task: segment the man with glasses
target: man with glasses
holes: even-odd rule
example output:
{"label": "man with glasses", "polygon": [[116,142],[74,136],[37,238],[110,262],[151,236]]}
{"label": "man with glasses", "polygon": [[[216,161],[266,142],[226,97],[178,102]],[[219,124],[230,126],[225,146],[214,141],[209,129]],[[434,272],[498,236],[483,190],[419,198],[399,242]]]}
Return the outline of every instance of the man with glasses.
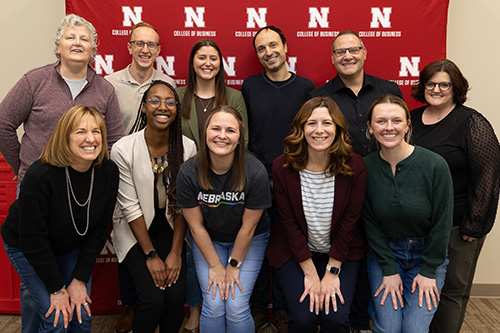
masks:
{"label": "man with glasses", "polygon": [[[332,80],[314,90],[309,94],[309,98],[318,97],[331,97],[337,104],[345,117],[353,146],[354,152],[364,157],[376,149],[375,144],[366,137],[367,123],[367,113],[374,100],[383,95],[390,94],[403,98],[401,91],[395,83],[364,73],[364,63],[366,59],[367,51],[359,35],[355,31],[347,30],[341,32],[332,42],[332,62],[338,73]],[[360,270],[350,316],[351,326],[351,332],[370,332],[369,317],[367,309],[370,299],[370,290],[366,268],[366,257],[361,260]]]}
{"label": "man with glasses", "polygon": [[105,77],[115,88],[118,98],[124,125],[125,133],[129,135],[138,112],[143,94],[148,88],[153,80],[162,80],[170,84],[175,88],[175,83],[173,79],[157,70],[153,68],[155,61],[161,50],[159,39],[159,35],[153,26],[145,22],[141,22],[134,25],[130,33],[130,38],[127,46],[129,53],[132,57],[132,62],[125,68],[109,75]]}
{"label": "man with glasses", "polygon": [[[159,41],[159,35],[153,26],[145,22],[141,22],[134,25],[131,30],[129,41],[127,46],[129,53],[132,57],[132,62],[125,68],[109,75],[105,77],[115,88],[121,112],[125,134],[130,134],[140,107],[142,97],[144,93],[149,87],[152,81],[157,80],[162,80],[169,83],[175,88],[175,83],[173,79],[153,68],[156,57],[159,55],[161,48]],[[115,327],[116,332],[123,333],[132,331],[136,302],[136,297],[135,290],[128,272],[123,264],[119,264],[119,275],[120,295],[122,303],[125,307],[125,311],[119,319]]]}
{"label": "man with glasses", "polygon": [[332,80],[314,90],[310,94],[310,98],[319,96],[326,97],[331,97],[337,104],[344,115],[348,124],[350,137],[353,143],[354,151],[362,156],[365,156],[374,151],[374,147],[366,137],[367,121],[367,113],[373,101],[383,95],[392,94],[403,98],[401,91],[395,83],[366,74],[363,69],[366,58],[367,52],[360,37],[353,31],[347,30],[342,32],[333,40],[331,57],[332,62],[338,73]]}

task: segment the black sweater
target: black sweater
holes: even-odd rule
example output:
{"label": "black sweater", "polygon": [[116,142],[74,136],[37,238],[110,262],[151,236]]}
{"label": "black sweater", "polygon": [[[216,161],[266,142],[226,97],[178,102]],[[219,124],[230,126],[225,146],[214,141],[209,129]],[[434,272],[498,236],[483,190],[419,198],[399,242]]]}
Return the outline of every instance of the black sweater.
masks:
{"label": "black sweater", "polygon": [[[11,206],[7,217],[1,228],[1,234],[4,241],[7,245],[21,249],[27,259],[47,288],[48,292],[54,292],[63,287],[64,283],[58,268],[55,257],[80,248],[78,261],[72,273],[72,277],[84,282],[88,282],[95,263],[96,256],[102,249],[105,243],[115,204],[119,177],[118,169],[112,161],[104,160],[101,166],[95,169],[94,183],[90,209],[90,215],[88,232],[83,236],[78,235],[73,225],[68,204],[68,196],[66,184],[65,169],[44,164],[38,159],[29,168],[22,182],[19,197]],[[76,197],[80,203],[86,202],[89,193],[92,167],[87,172],[81,173],[69,167],[71,182]],[[81,207],[77,205],[71,196],[71,202],[76,226],[81,234],[85,231],[87,220],[87,206]]]}

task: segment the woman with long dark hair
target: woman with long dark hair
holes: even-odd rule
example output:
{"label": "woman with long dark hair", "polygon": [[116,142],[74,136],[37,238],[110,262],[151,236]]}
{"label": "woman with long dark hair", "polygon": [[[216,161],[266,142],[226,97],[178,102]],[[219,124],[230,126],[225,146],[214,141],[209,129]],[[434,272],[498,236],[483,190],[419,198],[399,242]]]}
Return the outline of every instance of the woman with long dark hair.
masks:
{"label": "woman with long dark hair", "polygon": [[134,320],[134,332],[154,332],[159,324],[162,332],[178,332],[182,324],[184,313],[184,303],[186,290],[184,237],[186,230],[185,220],[176,206],[176,179],[180,166],[184,160],[195,154],[195,144],[189,139],[182,136],[180,118],[177,114],[179,99],[173,87],[164,81],[153,81],[149,89],[145,92],[134,127],[134,133],[119,140],[113,148],[111,155],[120,170],[120,180],[118,194],[118,206],[114,216],[112,237],[119,262],[124,262],[132,278],[138,300]]}

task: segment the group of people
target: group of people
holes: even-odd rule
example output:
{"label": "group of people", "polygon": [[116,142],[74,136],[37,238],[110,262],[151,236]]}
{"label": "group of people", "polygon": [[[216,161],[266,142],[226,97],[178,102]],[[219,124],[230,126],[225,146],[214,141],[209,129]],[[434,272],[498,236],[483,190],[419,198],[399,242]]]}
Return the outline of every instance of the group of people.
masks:
{"label": "group of people", "polygon": [[[90,65],[96,53],[97,35],[91,23],[71,13],[62,20],[55,40],[58,62],[27,72],[0,103],[0,150],[18,178],[18,196],[1,228],[5,251],[21,279],[21,305],[23,332],[91,331],[91,273],[112,221],[112,237],[119,263],[119,286],[125,310],[116,327],[116,332],[155,332],[179,332],[183,324],[185,303],[191,312],[183,332],[256,332],[270,321],[279,332],[352,332],[371,331],[370,318],[375,332],[460,332],[479,252],[495,220],[500,186],[500,146],[491,125],[480,113],[464,105],[469,85],[456,65],[447,59],[431,63],[421,70],[419,83],[413,87],[412,96],[425,105],[410,112],[396,84],[364,73],[366,47],[354,31],[343,31],[333,40],[331,58],[338,75],[317,89],[310,80],[286,70],[287,42],[283,31],[271,25],[258,30],[252,42],[264,72],[246,78],[240,91],[226,86],[221,50],[212,39],[197,40],[190,53],[187,86],[177,88],[173,79],[152,68],[161,48],[159,35],[152,25],[142,22],[133,26],[127,47],[132,59],[131,65],[102,79]],[[23,123],[25,131],[20,144],[15,131]],[[270,320],[267,307],[271,301],[273,315]]]}

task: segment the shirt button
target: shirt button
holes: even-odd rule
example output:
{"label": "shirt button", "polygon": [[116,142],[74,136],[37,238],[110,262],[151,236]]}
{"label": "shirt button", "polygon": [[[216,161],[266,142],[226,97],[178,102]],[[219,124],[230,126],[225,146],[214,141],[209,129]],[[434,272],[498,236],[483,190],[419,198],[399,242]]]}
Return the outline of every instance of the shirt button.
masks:
{"label": "shirt button", "polygon": [[393,195],[395,199],[396,197],[397,199],[397,194],[396,193]]}

